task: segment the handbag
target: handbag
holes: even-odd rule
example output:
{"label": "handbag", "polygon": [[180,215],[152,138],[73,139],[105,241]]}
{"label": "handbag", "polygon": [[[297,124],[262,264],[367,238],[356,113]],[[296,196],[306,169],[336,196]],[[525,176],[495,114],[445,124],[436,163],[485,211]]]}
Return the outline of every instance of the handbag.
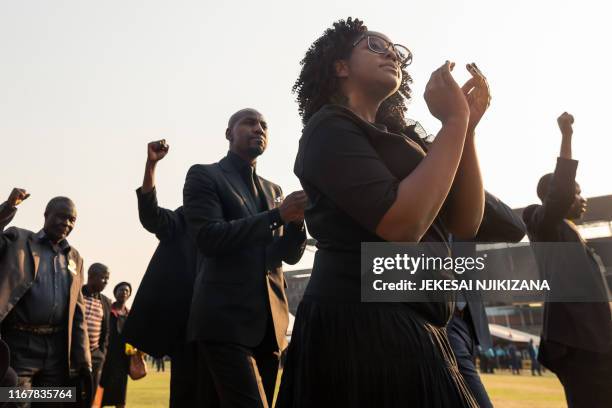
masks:
{"label": "handbag", "polygon": [[94,400],[91,406],[91,408],[102,408],[102,401],[104,392],[104,388],[102,386],[98,386],[97,388],[94,396]]}
{"label": "handbag", "polygon": [[142,378],[146,376],[147,372],[146,364],[144,360],[144,355],[140,352],[135,353],[130,356],[129,370],[129,375],[132,380],[137,380]]}

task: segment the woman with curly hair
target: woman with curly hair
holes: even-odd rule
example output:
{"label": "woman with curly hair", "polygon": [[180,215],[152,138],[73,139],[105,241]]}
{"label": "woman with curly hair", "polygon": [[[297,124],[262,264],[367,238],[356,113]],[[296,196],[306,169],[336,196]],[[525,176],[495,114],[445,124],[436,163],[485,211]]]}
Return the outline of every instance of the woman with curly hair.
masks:
{"label": "woman with curly hair", "polygon": [[474,142],[474,130],[489,104],[489,93],[485,78],[473,63],[467,67],[472,77],[461,89],[450,74],[455,64],[447,62],[431,74],[424,96],[430,111],[443,125],[433,143],[424,143],[405,119],[405,103],[410,97],[410,78],[405,69],[413,57],[406,47],[393,43],[383,34],[371,31],[358,19],[337,22],[312,44],[302,61],[302,70],[294,86],[304,127],[294,170],[311,202],[304,215],[318,247],[310,281],[298,309],[279,394],[277,407],[473,407],[478,406],[460,375],[444,329],[454,310],[452,296],[446,302],[414,303],[360,303],[360,242],[446,242],[449,233],[465,239],[474,236],[482,219],[484,195]]}

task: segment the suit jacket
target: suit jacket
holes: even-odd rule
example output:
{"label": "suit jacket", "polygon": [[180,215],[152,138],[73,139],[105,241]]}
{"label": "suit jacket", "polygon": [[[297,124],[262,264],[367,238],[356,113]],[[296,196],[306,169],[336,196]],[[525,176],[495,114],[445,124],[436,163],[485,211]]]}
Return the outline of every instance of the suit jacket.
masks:
{"label": "suit jacket", "polygon": [[[7,373],[10,366],[10,351],[7,344],[0,338],[0,386],[9,386],[9,385],[4,385],[5,377]],[[1,407],[5,406],[3,402],[0,406]],[[11,386],[15,385],[10,385]]]}
{"label": "suit jacket", "polygon": [[109,346],[110,334],[110,319],[112,300],[100,292],[100,297],[102,302],[104,315],[101,335],[99,349],[106,355]]}
{"label": "suit jacket", "polygon": [[[526,227],[521,218],[514,213],[512,209],[492,194],[485,190],[485,204],[483,218],[477,234],[472,240],[463,242],[460,247],[462,252],[467,250],[471,254],[462,254],[462,256],[474,256],[476,251],[476,242],[482,242],[484,243],[489,242],[493,243],[498,242],[519,242],[524,236],[526,232]],[[469,312],[467,321],[471,326],[476,338],[476,343],[486,350],[492,347],[492,341],[485,309],[480,291],[462,291]],[[474,243],[470,246],[468,242]],[[465,275],[460,275],[459,279]]]}
{"label": "suit jacket", "polygon": [[[565,219],[575,197],[575,177],[578,161],[559,158],[548,192],[541,205],[532,205],[524,209],[523,218],[527,226],[529,239],[533,242],[573,242],[577,244],[578,251],[573,251],[570,258],[566,254],[534,251],[540,274],[549,279],[555,279],[556,287],[550,289],[570,292],[577,283],[593,285],[601,291],[608,291],[605,280],[594,259],[595,254],[582,238],[573,223]],[[612,352],[612,326],[609,304],[604,302],[545,302],[542,339],[563,345],[596,352]],[[542,362],[550,368],[551,350],[544,345],[541,350],[540,355]]]}
{"label": "suit jacket", "polygon": [[146,230],[156,235],[160,242],[153,255],[137,292],[123,332],[127,342],[155,357],[173,354],[177,347],[184,345],[186,341],[186,329],[196,272],[197,249],[187,234],[182,206],[175,211],[159,207],[155,190],[145,194],[140,189],[136,189],[140,222]]}
{"label": "suit jacket", "polygon": [[282,197],[282,190],[278,185],[259,177],[259,181],[266,203],[266,211],[258,212],[256,204],[239,173],[229,158],[225,157],[218,163],[207,165],[193,165],[188,172],[184,189],[184,210],[188,228],[201,254],[194,292],[187,335],[196,340],[237,343],[249,347],[259,345],[265,335],[267,319],[272,318],[278,349],[282,350],[286,345],[285,335],[288,324],[288,309],[282,265],[282,261],[292,264],[297,263],[303,254],[306,238],[304,227],[291,223],[275,228],[271,227],[276,200]]}
{"label": "suit jacket", "polygon": [[[103,309],[103,318],[101,328],[101,332],[99,342],[99,350],[105,355],[108,348],[110,332],[109,327],[110,321],[110,317],[112,301],[108,297],[101,293],[100,294],[100,299]],[[85,296],[85,289],[86,285],[84,285],[82,289],[83,296]]]}
{"label": "suit jacket", "polygon": [[[12,227],[0,234],[0,321],[1,323],[32,285],[36,277],[39,259],[40,245],[35,238],[36,233],[23,229]],[[68,332],[67,345],[68,364],[71,375],[76,375],[83,366],[91,367],[91,359],[85,319],[85,311],[81,288],[83,284],[83,260],[77,250],[71,247],[67,255],[67,260],[77,266],[69,274],[71,279],[67,325]],[[16,212],[10,210],[4,202],[0,207],[0,226],[5,227]]]}

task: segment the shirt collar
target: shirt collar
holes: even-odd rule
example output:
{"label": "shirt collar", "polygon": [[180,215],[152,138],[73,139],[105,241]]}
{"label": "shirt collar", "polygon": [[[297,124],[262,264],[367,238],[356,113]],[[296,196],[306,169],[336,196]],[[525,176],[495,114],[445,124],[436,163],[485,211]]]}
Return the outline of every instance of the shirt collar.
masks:
{"label": "shirt collar", "polygon": [[[53,247],[53,245],[48,238],[43,228],[36,235],[36,237],[40,243],[46,243]],[[71,248],[71,247],[67,240],[65,239],[64,239],[58,243],[57,246],[61,252],[65,253],[64,254],[68,253]]]}
{"label": "shirt collar", "polygon": [[125,306],[121,309],[117,308],[115,303],[112,303],[111,306],[111,313],[116,316],[114,317],[119,317],[121,312],[125,311],[126,314],[128,314],[130,309]]}
{"label": "shirt collar", "polygon": [[256,168],[256,163],[255,161],[252,165],[248,162],[235,153],[231,151],[228,151],[227,157],[230,162],[235,169],[239,172],[240,172],[244,171],[247,167],[251,166],[255,172]]}
{"label": "shirt collar", "polygon": [[384,132],[388,132],[388,130],[387,126],[381,123],[379,123],[373,122],[375,123],[371,123],[371,125]]}
{"label": "shirt collar", "polygon": [[100,293],[96,293],[90,292],[90,291],[87,285],[84,285],[82,289],[82,292],[84,296],[92,297],[100,299]]}

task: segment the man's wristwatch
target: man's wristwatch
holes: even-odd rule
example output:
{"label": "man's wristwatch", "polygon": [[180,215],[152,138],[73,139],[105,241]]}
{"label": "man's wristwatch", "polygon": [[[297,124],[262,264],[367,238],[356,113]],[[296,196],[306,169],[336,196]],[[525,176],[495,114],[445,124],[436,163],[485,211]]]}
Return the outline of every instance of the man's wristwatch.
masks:
{"label": "man's wristwatch", "polygon": [[280,211],[276,208],[269,211],[269,219],[270,225],[269,223],[270,230],[274,230],[278,228],[284,224],[284,223],[280,215]]}

